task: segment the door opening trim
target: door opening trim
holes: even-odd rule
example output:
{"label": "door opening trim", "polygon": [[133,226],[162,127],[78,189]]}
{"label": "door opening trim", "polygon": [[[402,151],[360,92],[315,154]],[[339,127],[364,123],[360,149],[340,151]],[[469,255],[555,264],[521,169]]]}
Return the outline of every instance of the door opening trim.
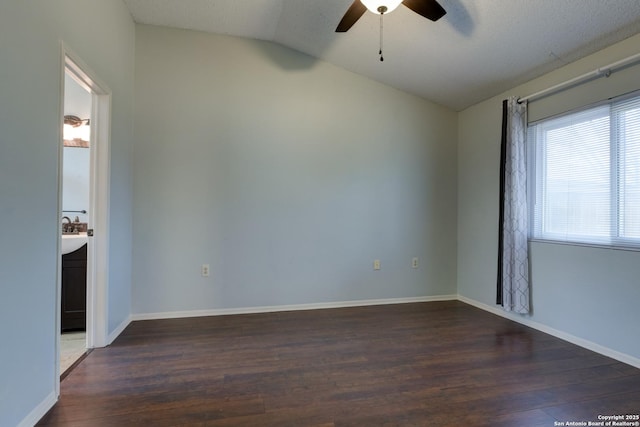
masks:
{"label": "door opening trim", "polygon": [[[109,242],[110,168],[111,90],[92,70],[88,65],[63,42],[61,42],[61,112],[64,108],[64,78],[67,73],[92,95],[90,149],[90,197],[88,222],[95,232],[87,247],[87,308],[86,312],[87,348],[103,347],[108,345],[108,294],[109,272]],[[56,366],[55,373],[56,395],[60,394],[60,364],[61,280],[61,236],[59,236],[56,314]],[[62,158],[63,148],[61,119],[60,124],[58,171],[58,211],[62,210]]]}

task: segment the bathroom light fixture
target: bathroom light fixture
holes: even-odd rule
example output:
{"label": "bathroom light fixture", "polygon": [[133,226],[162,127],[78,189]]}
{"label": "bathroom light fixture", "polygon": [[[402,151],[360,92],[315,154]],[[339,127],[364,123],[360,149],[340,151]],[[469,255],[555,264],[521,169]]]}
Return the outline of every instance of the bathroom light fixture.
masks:
{"label": "bathroom light fixture", "polygon": [[79,117],[71,115],[64,115],[63,140],[63,145],[67,147],[80,147],[87,148],[89,147],[90,131],[90,119],[80,119]]}

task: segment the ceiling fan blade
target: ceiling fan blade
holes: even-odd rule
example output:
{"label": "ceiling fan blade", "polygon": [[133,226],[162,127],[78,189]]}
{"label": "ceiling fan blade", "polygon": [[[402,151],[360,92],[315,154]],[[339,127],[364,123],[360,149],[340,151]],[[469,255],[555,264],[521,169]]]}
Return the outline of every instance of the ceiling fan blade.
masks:
{"label": "ceiling fan blade", "polygon": [[355,0],[349,8],[338,25],[335,31],[338,32],[345,32],[351,28],[355,23],[366,11],[366,7],[362,4],[360,0]]}
{"label": "ceiling fan blade", "polygon": [[407,7],[420,15],[432,21],[436,21],[446,14],[446,12],[442,6],[435,0],[405,0],[401,3]]}

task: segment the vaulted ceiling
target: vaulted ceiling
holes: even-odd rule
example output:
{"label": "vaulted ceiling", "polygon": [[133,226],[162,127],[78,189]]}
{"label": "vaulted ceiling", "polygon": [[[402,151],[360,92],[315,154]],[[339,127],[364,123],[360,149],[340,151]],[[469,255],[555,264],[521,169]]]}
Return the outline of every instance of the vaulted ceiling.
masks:
{"label": "vaulted ceiling", "polygon": [[346,33],[335,33],[335,28],[353,0],[124,0],[136,22],[265,40],[280,44],[391,86],[446,106],[458,111],[524,82],[640,32],[640,0],[437,0],[447,11],[446,16],[436,22],[429,21],[402,5],[384,17],[384,63],[378,60],[380,17],[368,12]]}

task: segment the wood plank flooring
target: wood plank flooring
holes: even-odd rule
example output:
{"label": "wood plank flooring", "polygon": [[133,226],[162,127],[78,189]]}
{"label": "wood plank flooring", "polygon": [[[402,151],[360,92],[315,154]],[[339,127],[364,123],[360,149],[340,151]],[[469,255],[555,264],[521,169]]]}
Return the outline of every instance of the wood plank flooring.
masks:
{"label": "wood plank flooring", "polygon": [[321,427],[374,426],[497,426],[550,427],[557,421],[597,421],[597,415],[640,413],[640,370],[457,301],[437,302],[309,311],[132,322],[110,347],[93,351],[61,384],[61,399],[38,425],[83,427],[124,426],[262,426]]}

